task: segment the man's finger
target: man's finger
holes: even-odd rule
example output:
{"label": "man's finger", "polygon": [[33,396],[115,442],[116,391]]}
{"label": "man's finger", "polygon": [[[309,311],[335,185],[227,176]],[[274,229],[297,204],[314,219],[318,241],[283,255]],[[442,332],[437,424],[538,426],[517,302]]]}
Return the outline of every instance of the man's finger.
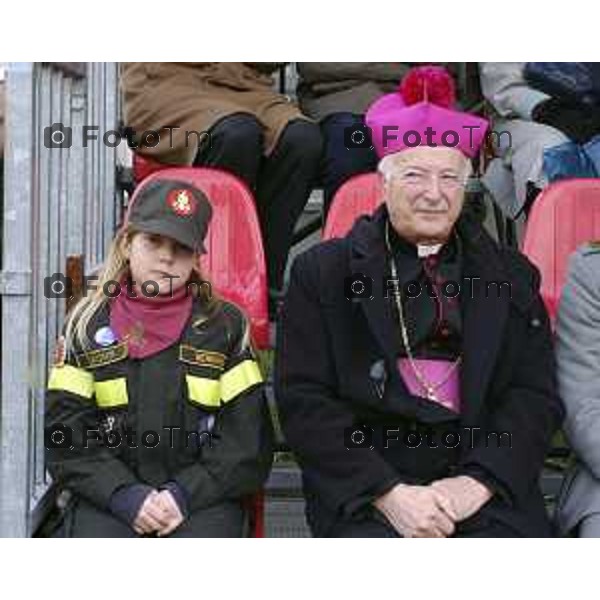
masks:
{"label": "man's finger", "polygon": [[411,537],[420,538],[440,538],[445,537],[441,531],[435,526],[429,527],[422,527],[416,529]]}
{"label": "man's finger", "polygon": [[436,514],[432,516],[432,524],[446,537],[447,537],[453,534],[455,530],[455,526],[453,522],[444,512],[440,510]]}
{"label": "man's finger", "polygon": [[407,530],[405,525],[403,525],[395,520],[389,519],[386,517],[387,522],[392,526],[401,537],[410,537],[410,531],[407,536]]}
{"label": "man's finger", "polygon": [[441,489],[436,487],[432,487],[434,494],[434,499],[439,508],[446,514],[448,518],[455,522],[458,520],[458,515],[455,509],[454,504],[447,494]]}

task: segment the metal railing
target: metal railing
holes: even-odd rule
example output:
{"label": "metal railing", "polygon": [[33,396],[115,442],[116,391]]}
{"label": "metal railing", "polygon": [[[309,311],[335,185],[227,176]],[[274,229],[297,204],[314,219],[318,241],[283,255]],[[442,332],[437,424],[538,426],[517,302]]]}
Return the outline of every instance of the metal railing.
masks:
{"label": "metal railing", "polygon": [[[50,357],[64,320],[65,298],[46,298],[43,280],[55,273],[65,272],[68,256],[83,256],[87,273],[102,261],[120,215],[115,179],[116,150],[101,143],[103,131],[118,129],[117,63],[8,63],[6,70],[6,100],[2,271],[0,281],[2,324],[2,379],[0,415],[0,537],[22,537],[31,535],[45,512],[49,486],[44,465],[44,390]],[[83,125],[99,126],[98,138],[83,146]],[[62,122],[64,136],[49,138],[50,126]],[[47,146],[62,141],[63,147]]]}

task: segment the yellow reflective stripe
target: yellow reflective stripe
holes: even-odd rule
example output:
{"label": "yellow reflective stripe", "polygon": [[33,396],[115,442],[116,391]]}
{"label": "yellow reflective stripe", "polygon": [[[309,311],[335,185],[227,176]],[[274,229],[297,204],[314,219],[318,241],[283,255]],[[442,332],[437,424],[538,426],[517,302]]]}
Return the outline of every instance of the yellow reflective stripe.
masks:
{"label": "yellow reflective stripe", "polygon": [[96,381],[95,386],[96,404],[102,408],[108,408],[126,404],[128,403],[128,396],[127,392],[126,377],[102,381]]}
{"label": "yellow reflective stripe", "polygon": [[207,406],[215,407],[219,407],[220,403],[220,384],[218,380],[200,377],[186,374],[186,379],[188,390],[188,396],[190,401]]}
{"label": "yellow reflective stripe", "polygon": [[220,379],[221,383],[221,396],[224,402],[229,401],[250,387],[263,381],[261,373],[257,363],[253,360],[247,359],[222,374]]}
{"label": "yellow reflective stripe", "polygon": [[257,363],[253,360],[248,359],[243,361],[223,374],[219,380],[194,376],[186,373],[186,380],[188,388],[188,396],[191,401],[206,406],[218,408],[222,402],[228,402],[250,387],[263,381],[261,373]]}
{"label": "yellow reflective stripe", "polygon": [[93,374],[83,369],[68,365],[64,365],[59,367],[53,367],[50,374],[48,384],[48,390],[66,391],[90,399],[94,391],[94,379]]}

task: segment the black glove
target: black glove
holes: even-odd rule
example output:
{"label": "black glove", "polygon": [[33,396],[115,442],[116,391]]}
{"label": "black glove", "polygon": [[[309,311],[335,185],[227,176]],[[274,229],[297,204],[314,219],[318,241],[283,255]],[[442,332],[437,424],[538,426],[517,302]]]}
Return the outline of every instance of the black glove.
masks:
{"label": "black glove", "polygon": [[556,128],[576,143],[581,144],[585,143],[596,135],[600,133],[600,107],[573,104],[554,98],[550,98],[537,105],[532,112],[533,121]]}

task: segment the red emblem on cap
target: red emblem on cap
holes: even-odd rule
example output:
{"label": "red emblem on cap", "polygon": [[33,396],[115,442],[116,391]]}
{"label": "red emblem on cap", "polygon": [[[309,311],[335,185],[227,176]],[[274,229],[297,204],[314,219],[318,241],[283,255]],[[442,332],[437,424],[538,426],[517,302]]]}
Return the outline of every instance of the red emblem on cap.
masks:
{"label": "red emblem on cap", "polygon": [[184,189],[177,189],[170,192],[167,197],[167,202],[173,212],[179,216],[190,216],[195,214],[197,209],[197,201],[189,191]]}

